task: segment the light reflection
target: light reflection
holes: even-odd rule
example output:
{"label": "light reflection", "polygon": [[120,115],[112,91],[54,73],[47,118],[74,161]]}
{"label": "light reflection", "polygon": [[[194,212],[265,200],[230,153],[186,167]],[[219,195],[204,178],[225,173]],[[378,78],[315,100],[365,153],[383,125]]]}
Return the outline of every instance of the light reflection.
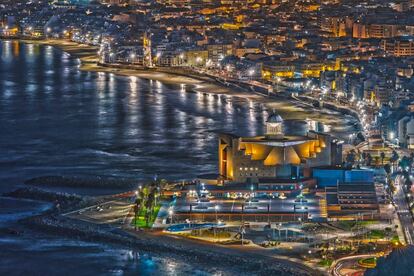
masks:
{"label": "light reflection", "polygon": [[64,78],[62,79],[65,81],[69,75],[70,71],[70,68],[69,67],[65,67],[63,71]]}
{"label": "light reflection", "polygon": [[14,57],[15,57],[19,56],[20,52],[20,45],[19,41],[13,41],[13,53]]}
{"label": "light reflection", "polygon": [[157,93],[161,93],[162,91],[162,84],[161,82],[157,80],[156,82],[155,80],[155,85],[156,91]]}
{"label": "light reflection", "polygon": [[185,84],[181,84],[180,95],[180,97],[183,102],[183,104],[185,104],[187,100],[188,95],[186,91]]}
{"label": "light reflection", "polygon": [[53,47],[51,46],[46,46],[45,51],[44,57],[45,63],[46,64],[48,65],[46,66],[51,66],[53,64],[54,58],[53,51]]}
{"label": "light reflection", "polygon": [[26,52],[27,52],[29,56],[33,56],[34,54],[34,45],[32,44],[26,44]]}
{"label": "light reflection", "polygon": [[11,52],[11,42],[9,41],[5,41],[1,44],[3,44],[2,51],[2,60],[5,61],[11,61],[12,57]]}
{"label": "light reflection", "polygon": [[255,113],[253,101],[250,98],[248,101],[248,123],[249,135],[253,136],[257,134],[255,130],[256,130],[256,127],[257,123],[255,119]]}
{"label": "light reflection", "polygon": [[109,93],[112,95],[115,91],[115,75],[112,73],[110,73],[109,76],[109,83],[108,85],[109,89]]}
{"label": "light reflection", "polygon": [[167,270],[169,274],[170,273],[172,275],[177,275],[178,271],[177,270],[177,263],[173,262],[168,262],[166,266],[167,266]]}
{"label": "light reflection", "polygon": [[153,125],[155,129],[160,131],[163,133],[169,129],[165,129],[169,127],[165,126],[166,115],[165,117],[163,113],[164,111],[164,98],[162,94],[158,93],[154,93],[155,103],[152,107],[152,109],[154,113],[151,119],[152,119]]}
{"label": "light reflection", "polygon": [[215,100],[212,94],[208,93],[210,94],[207,94],[207,108],[208,112],[213,113],[214,113],[214,108]]}
{"label": "light reflection", "polygon": [[136,96],[137,92],[137,86],[138,78],[135,76],[130,76],[129,78],[130,80],[129,85],[130,83],[131,95],[132,95]]}
{"label": "light reflection", "polygon": [[96,80],[96,88],[101,98],[103,96],[105,89],[106,86],[105,73],[101,72],[98,72],[98,76]]}
{"label": "light reflection", "polygon": [[203,98],[203,94],[201,92],[197,91],[197,94],[198,102],[201,102],[202,98]]}
{"label": "light reflection", "polygon": [[[153,175],[155,166],[153,161],[162,163],[167,157],[181,158],[180,162],[187,168],[193,165],[195,156],[206,156],[205,165],[194,164],[194,175],[215,165],[215,140],[217,132],[235,132],[243,136],[261,134],[262,124],[267,118],[268,114],[260,104],[250,100],[244,100],[226,95],[217,95],[210,93],[185,93],[194,87],[183,84],[175,86],[175,93],[170,93],[170,86],[157,82],[144,80],[134,77],[123,77],[107,73],[79,72],[79,79],[76,73],[75,58],[68,63],[56,62],[52,67],[40,68],[34,61],[31,69],[26,75],[26,82],[30,75],[37,77],[36,72],[43,72],[51,69],[64,74],[71,72],[70,80],[77,85],[66,85],[61,94],[66,108],[79,106],[82,102],[82,111],[91,116],[82,116],[82,120],[92,128],[84,131],[96,136],[97,143],[111,149],[113,141],[121,145],[119,151],[133,151],[140,150],[145,145],[142,152],[147,151],[147,144],[154,136],[158,146],[148,145],[148,152],[155,151],[160,152],[159,156],[140,154],[143,163],[147,162],[151,169],[143,165],[142,169],[143,175],[150,171]],[[102,164],[114,167],[114,171],[118,170],[127,173],[131,172],[128,167],[121,168],[117,167],[118,163],[110,163],[102,158]],[[201,151],[187,155],[185,150],[189,144],[194,145]],[[43,84],[38,87],[22,86],[31,91],[43,91]],[[34,45],[28,44],[26,49],[28,55],[33,55]],[[68,58],[59,56],[60,52],[56,52],[54,57],[60,61]],[[47,80],[51,87],[61,87],[59,83],[54,84]],[[149,89],[157,89],[158,93],[153,94],[149,93]],[[127,137],[133,139],[134,149],[130,150],[131,141]],[[118,161],[120,157],[114,156],[109,159]],[[181,167],[172,173],[179,175]],[[124,162],[122,166],[135,166],[136,164],[129,165]],[[2,93],[11,92],[4,89]],[[338,130],[336,122],[333,127]],[[68,93],[76,92],[76,96]],[[64,112],[77,113],[70,110]],[[57,78],[53,81],[63,81]],[[204,86],[204,91],[209,91]],[[46,86],[47,91],[51,90]]]}
{"label": "light reflection", "polygon": [[221,106],[222,104],[221,94],[218,94],[217,96],[217,100],[218,106]]}

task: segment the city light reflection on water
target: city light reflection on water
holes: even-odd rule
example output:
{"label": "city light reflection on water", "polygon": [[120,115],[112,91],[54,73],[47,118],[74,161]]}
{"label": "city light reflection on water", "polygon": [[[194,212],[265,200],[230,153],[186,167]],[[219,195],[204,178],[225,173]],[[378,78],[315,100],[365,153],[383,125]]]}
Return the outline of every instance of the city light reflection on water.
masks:
{"label": "city light reflection on water", "polygon": [[[0,65],[1,75],[0,106],[5,107],[0,110],[0,126],[5,131],[1,138],[0,155],[7,151],[2,149],[15,149],[13,159],[18,161],[3,164],[7,171],[0,176],[5,179],[13,177],[20,181],[35,175],[52,174],[118,176],[131,177],[137,179],[149,179],[156,173],[164,177],[179,179],[196,177],[198,174],[216,172],[216,161],[217,133],[224,132],[242,135],[255,135],[263,133],[263,123],[269,114],[264,104],[225,95],[216,95],[204,92],[202,85],[165,84],[161,82],[130,77],[117,76],[111,73],[100,73],[82,72],[76,69],[79,61],[52,47],[20,44],[19,56],[14,58],[14,62],[1,61]],[[12,44],[3,42],[0,48],[2,57],[11,55]],[[293,123],[294,128],[300,127],[300,131],[305,131],[306,124]],[[46,57],[50,61],[42,62]],[[18,120],[20,124],[13,123]]]}
{"label": "city light reflection on water", "polygon": [[[111,176],[133,178],[137,180],[150,179],[154,174],[171,179],[191,178],[203,173],[216,172],[217,133],[224,132],[242,135],[254,135],[263,133],[263,123],[269,114],[263,104],[223,95],[208,95],[195,91],[203,88],[186,85],[167,85],[157,81],[149,81],[133,77],[120,77],[113,74],[77,71],[79,60],[68,56],[55,48],[29,44],[13,44],[9,42],[0,42],[0,130],[0,158],[2,169],[0,176],[0,191],[13,189],[28,178],[44,175]],[[109,249],[99,245],[48,237],[39,238],[29,235],[18,237],[11,241],[0,240],[3,256],[7,256],[0,264],[0,272],[11,267],[15,273],[27,274],[35,267],[40,274],[47,275],[62,269],[62,259],[67,267],[73,267],[82,272],[95,271],[112,274],[145,273],[172,275],[194,275],[195,268],[184,263],[166,258],[159,259],[152,256],[136,257],[136,253],[118,249]],[[299,126],[304,131],[305,122]],[[324,118],[319,112],[316,117]],[[200,275],[207,274],[199,270]]]}

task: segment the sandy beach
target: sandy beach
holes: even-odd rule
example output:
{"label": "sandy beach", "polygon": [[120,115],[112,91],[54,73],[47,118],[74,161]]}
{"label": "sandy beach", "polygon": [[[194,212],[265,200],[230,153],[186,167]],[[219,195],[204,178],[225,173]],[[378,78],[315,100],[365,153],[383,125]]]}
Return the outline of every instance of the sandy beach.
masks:
{"label": "sandy beach", "polygon": [[332,113],[332,110],[326,108],[320,109],[314,108],[307,102],[288,97],[285,95],[274,95],[271,97],[267,97],[261,94],[232,87],[227,87],[206,76],[200,75],[191,75],[187,72],[183,73],[178,70],[173,71],[169,68],[147,69],[133,68],[135,69],[118,68],[111,66],[102,66],[98,64],[97,47],[59,39],[37,40],[28,40],[22,39],[21,42],[26,43],[45,45],[56,47],[69,54],[79,59],[81,63],[79,70],[93,72],[103,72],[133,78],[138,78],[162,82],[160,83],[175,85],[182,85],[192,88],[185,91],[192,91],[200,93],[221,95],[239,98],[248,101],[253,101],[263,105],[267,109],[271,109],[276,110],[284,119],[291,120],[311,120],[318,121],[329,126],[328,133],[332,129],[338,132],[347,132],[346,128],[350,127],[359,120],[350,115],[347,121],[353,121],[348,124],[339,116]]}
{"label": "sandy beach", "polygon": [[[246,249],[232,248],[195,241],[184,240],[150,231],[146,232],[131,233],[126,229],[114,228],[114,226],[106,223],[94,223],[62,216],[62,212],[74,211],[86,206],[90,206],[98,196],[89,198],[85,196],[63,196],[33,191],[28,191],[11,195],[7,195],[18,199],[22,198],[47,202],[54,205],[59,201],[61,210],[50,210],[40,215],[32,216],[18,223],[13,233],[25,232],[34,229],[39,233],[43,233],[57,237],[77,238],[89,241],[105,244],[109,243],[119,247],[129,247],[161,255],[171,254],[175,257],[184,259],[186,263],[194,263],[204,267],[217,266],[223,271],[230,271],[234,274],[253,274],[258,271],[262,271],[266,274],[285,275],[313,275],[317,274],[311,269],[299,263],[292,262]],[[79,73],[78,68],[85,71],[98,72],[123,76],[116,80],[127,86],[132,78],[148,79],[155,82],[156,86],[172,84],[167,88],[170,101],[181,93],[196,99],[191,104],[197,103],[198,98],[215,101],[220,100],[223,110],[232,109],[236,110],[235,122],[244,116],[252,116],[261,119],[267,115],[269,108],[274,108],[286,119],[304,120],[309,118],[321,121],[327,121],[340,127],[347,125],[355,119],[342,119],[339,113],[324,109],[317,109],[306,103],[282,96],[276,96],[271,98],[240,89],[230,89],[219,84],[207,77],[199,76],[191,77],[155,70],[137,70],[98,66],[96,54],[96,47],[86,46],[71,42],[58,40],[39,41],[21,40],[22,43],[43,45],[49,50],[56,47],[75,58],[70,60],[74,72]],[[80,186],[91,186],[90,190],[100,186],[112,185],[110,181],[93,179],[89,180],[63,179],[58,177],[49,181],[46,189],[66,191],[67,186],[75,187]],[[116,158],[120,160],[134,158],[134,154],[120,159],[119,155],[125,156],[124,148],[118,155],[118,149],[104,148],[85,149],[74,153],[69,149],[76,158],[81,154],[97,156],[102,159]],[[199,133],[202,140],[213,131],[207,128],[207,132]],[[182,108],[188,106],[189,102],[174,102],[174,109],[179,103]],[[61,158],[68,162],[68,166],[73,166],[73,161],[66,155]],[[88,95],[93,92],[80,87],[78,91]],[[75,85],[75,81],[67,82],[69,92]],[[72,122],[75,130],[79,128],[78,118]],[[68,92],[67,96],[78,105],[80,99],[71,97]],[[26,184],[35,184],[40,181],[30,181]],[[46,91],[44,87],[40,86],[38,91]],[[110,137],[110,141],[115,141],[117,147],[119,142]],[[43,168],[45,164],[39,164],[37,168]],[[109,102],[108,106],[112,107],[114,102]],[[100,113],[90,113],[95,117]],[[114,90],[114,94],[118,95],[118,90]],[[105,170],[112,167],[112,162]],[[97,76],[97,74],[80,74]],[[166,177],[172,176],[170,171]],[[45,134],[39,133],[40,138]],[[38,145],[39,140],[33,142]],[[14,82],[19,83],[20,78]],[[23,50],[26,45],[21,45]],[[38,101],[43,103],[43,98]],[[12,43],[18,44],[18,40]],[[86,164],[90,165],[89,159]],[[82,62],[77,62],[76,58]],[[148,85],[147,81],[143,82]]]}

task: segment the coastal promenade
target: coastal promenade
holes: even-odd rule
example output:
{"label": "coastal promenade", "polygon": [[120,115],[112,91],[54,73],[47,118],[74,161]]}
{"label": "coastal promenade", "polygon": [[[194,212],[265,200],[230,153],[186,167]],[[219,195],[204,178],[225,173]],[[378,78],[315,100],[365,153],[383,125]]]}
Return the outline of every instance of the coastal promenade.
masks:
{"label": "coastal promenade", "polygon": [[[282,100],[305,108],[316,109],[312,104],[317,100],[309,95],[298,97],[292,97],[273,89],[272,85],[256,80],[242,80],[233,78],[220,74],[217,71],[190,67],[162,67],[146,68],[138,66],[125,64],[104,64],[99,62],[98,47],[79,43],[63,39],[42,39],[12,38],[12,40],[19,41],[26,43],[45,45],[49,45],[60,49],[79,59],[81,63],[79,69],[85,71],[103,72],[116,74],[123,76],[143,78],[167,83],[191,85],[195,87],[198,91],[226,95],[226,94],[258,101],[264,101],[264,99],[275,100]],[[357,117],[354,106],[349,105],[337,105],[326,101],[325,108],[334,110]]]}
{"label": "coastal promenade", "polygon": [[212,267],[239,275],[255,275],[260,270],[262,274],[271,275],[321,275],[320,271],[315,270],[308,266],[300,263],[293,259],[285,258],[267,254],[263,248],[262,251],[249,247],[228,246],[196,240],[182,238],[166,234],[158,230],[140,230],[136,231],[130,223],[131,198],[118,194],[118,198],[113,196],[95,198],[76,196],[30,188],[24,188],[6,195],[14,198],[41,199],[45,201],[60,202],[59,208],[55,207],[40,215],[26,218],[20,224],[21,228],[29,225],[31,229],[62,237],[76,237],[82,240],[115,245],[145,252],[159,256],[167,256],[180,259],[193,265]]}

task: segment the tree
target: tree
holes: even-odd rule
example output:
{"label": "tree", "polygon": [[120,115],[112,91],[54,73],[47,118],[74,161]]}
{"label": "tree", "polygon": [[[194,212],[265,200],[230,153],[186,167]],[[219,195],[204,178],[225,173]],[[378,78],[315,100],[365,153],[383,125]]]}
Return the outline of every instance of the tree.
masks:
{"label": "tree", "polygon": [[157,193],[161,196],[163,196],[164,191],[166,188],[168,184],[167,180],[163,179],[158,179],[157,177],[152,183],[153,187],[157,189]]}
{"label": "tree", "polygon": [[413,184],[409,177],[408,176],[405,180],[404,184],[408,187],[407,188],[408,191],[411,190],[412,184]]}
{"label": "tree", "polygon": [[361,157],[364,162],[365,162],[365,161],[367,157],[367,156],[366,152],[362,152]]}
{"label": "tree", "polygon": [[394,150],[393,149],[390,159],[391,164],[392,162],[393,167],[395,167],[395,163],[398,161],[399,157],[398,153]]}
{"label": "tree", "polygon": [[380,164],[379,163],[380,157],[379,156],[375,156],[374,159],[375,160],[375,164],[376,166]]}
{"label": "tree", "polygon": [[408,156],[409,171],[411,173],[412,166],[414,161],[414,153],[412,152],[411,151],[409,158]]}
{"label": "tree", "polygon": [[366,164],[367,166],[371,166],[372,160],[373,159],[370,153],[368,153],[366,157]]}
{"label": "tree", "polygon": [[386,153],[382,152],[381,151],[380,156],[382,164],[383,166],[384,164],[385,154]]}
{"label": "tree", "polygon": [[384,166],[384,170],[386,173],[388,177],[391,173],[391,166],[389,164],[385,164]]}
{"label": "tree", "polygon": [[400,161],[399,164],[399,165],[402,169],[403,170],[409,171],[408,170],[407,168],[411,167],[410,166],[410,161],[408,157],[407,156],[403,156]]}
{"label": "tree", "polygon": [[148,197],[145,205],[146,209],[145,216],[146,225],[148,226],[149,220],[152,214],[153,206],[155,197],[153,192],[150,192],[148,195]]}
{"label": "tree", "polygon": [[135,231],[137,228],[137,220],[139,213],[140,209],[137,203],[135,206],[134,204],[134,213],[135,217],[134,215],[135,220],[134,225]]}
{"label": "tree", "polygon": [[348,152],[346,156],[346,164],[347,162],[346,166],[349,168],[352,168],[355,162],[356,153],[355,150],[352,150]]}

